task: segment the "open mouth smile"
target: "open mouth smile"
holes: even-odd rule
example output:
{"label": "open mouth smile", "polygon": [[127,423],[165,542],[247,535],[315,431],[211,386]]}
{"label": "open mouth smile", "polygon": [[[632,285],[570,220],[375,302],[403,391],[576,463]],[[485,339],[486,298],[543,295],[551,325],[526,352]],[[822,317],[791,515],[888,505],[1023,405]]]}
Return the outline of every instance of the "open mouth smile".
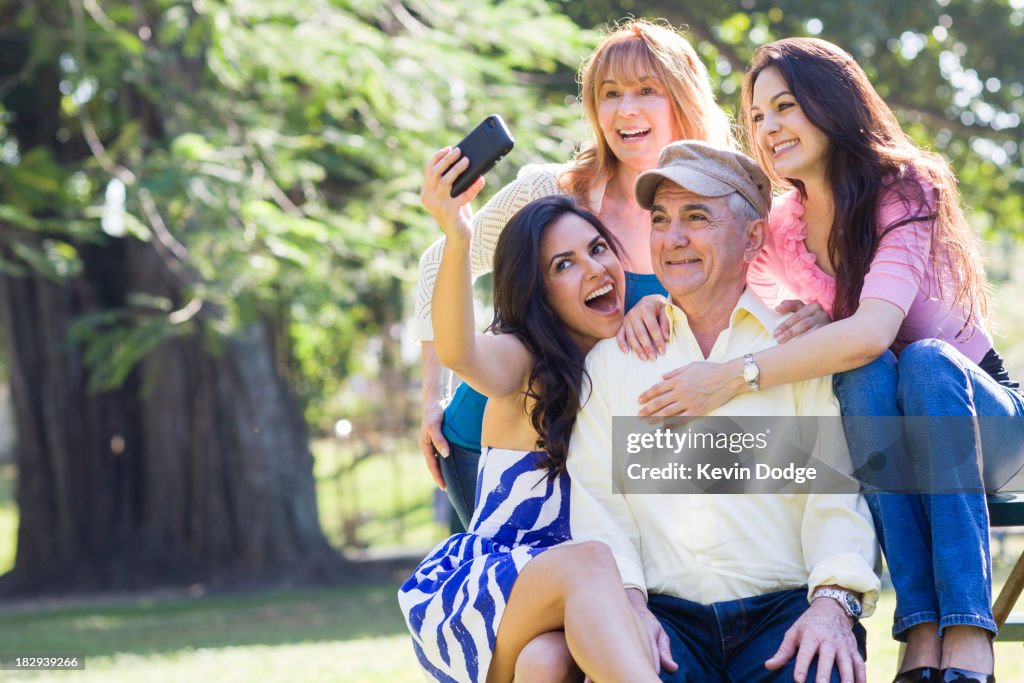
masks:
{"label": "open mouth smile", "polygon": [[651,128],[631,128],[629,129],[620,129],[617,131],[620,137],[625,141],[638,140],[644,138],[651,132]]}
{"label": "open mouth smile", "polygon": [[798,140],[794,139],[779,144],[772,147],[773,154],[777,156],[778,155],[796,146],[799,142]]}
{"label": "open mouth smile", "polygon": [[587,307],[599,313],[608,314],[616,312],[619,307],[618,299],[613,284],[608,283],[592,292],[586,296],[584,302]]}

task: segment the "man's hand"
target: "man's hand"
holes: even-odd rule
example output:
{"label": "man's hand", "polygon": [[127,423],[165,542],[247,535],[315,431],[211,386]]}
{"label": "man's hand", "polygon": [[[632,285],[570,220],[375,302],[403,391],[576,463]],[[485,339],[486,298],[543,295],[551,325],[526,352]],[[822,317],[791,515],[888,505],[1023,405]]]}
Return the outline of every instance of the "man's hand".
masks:
{"label": "man's hand", "polygon": [[827,597],[819,597],[813,601],[807,610],[786,633],[779,649],[765,664],[768,670],[777,670],[784,666],[796,655],[794,682],[805,683],[808,669],[814,657],[818,658],[816,683],[828,683],[834,665],[838,668],[842,683],[866,683],[866,669],[852,631],[853,621],[836,601]]}
{"label": "man's hand", "polygon": [[659,620],[647,608],[646,599],[642,591],[635,588],[626,588],[626,594],[628,599],[647,631],[651,642],[651,654],[657,673],[664,669],[669,672],[674,672],[678,669],[678,665],[672,658],[669,638]]}

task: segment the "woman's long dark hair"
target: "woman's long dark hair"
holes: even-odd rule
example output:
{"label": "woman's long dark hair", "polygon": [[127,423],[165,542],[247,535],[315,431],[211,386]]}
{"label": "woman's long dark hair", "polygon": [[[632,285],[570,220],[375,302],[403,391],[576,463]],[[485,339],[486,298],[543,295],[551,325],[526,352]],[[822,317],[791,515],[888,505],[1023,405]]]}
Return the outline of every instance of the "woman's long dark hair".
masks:
{"label": "woman's long dark hair", "polygon": [[590,223],[616,254],[621,254],[617,242],[596,216],[581,208],[568,196],[552,196],[532,201],[513,216],[501,233],[496,246],[493,271],[494,317],[487,330],[499,334],[513,334],[535,358],[526,389],[526,399],[535,401],[530,413],[531,422],[539,437],[537,446],[548,454],[545,463],[552,478],[564,471],[570,438],[579,410],[585,375],[585,354],[548,302],[543,276],[546,266],[540,259],[541,240],[548,228],[561,217],[572,213]]}
{"label": "woman's long dark hair", "polygon": [[[772,161],[756,143],[750,112],[755,81],[766,68],[777,68],[809,121],[826,135],[829,141],[826,163],[827,181],[831,188],[834,210],[828,245],[829,259],[836,273],[837,287],[833,315],[836,320],[851,316],[857,309],[864,280],[882,235],[913,222],[926,221],[932,225],[930,257],[940,268],[938,297],[962,307],[966,326],[976,315],[983,323],[987,317],[986,282],[977,240],[961,209],[955,174],[941,156],[919,148],[905,135],[892,111],[873,88],[863,70],[847,52],[824,40],[792,37],[757,48],[743,84],[743,116],[749,145],[762,167],[775,183],[793,185],[806,200],[806,189],[799,180],[777,176]],[[901,219],[882,230],[878,224],[880,201],[900,201],[905,209]]]}

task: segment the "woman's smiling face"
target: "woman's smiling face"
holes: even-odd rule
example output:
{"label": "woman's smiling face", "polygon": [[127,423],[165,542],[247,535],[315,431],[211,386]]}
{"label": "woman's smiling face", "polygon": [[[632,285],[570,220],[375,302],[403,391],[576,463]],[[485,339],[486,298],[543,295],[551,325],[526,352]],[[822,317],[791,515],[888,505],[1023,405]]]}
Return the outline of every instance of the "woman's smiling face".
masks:
{"label": "woman's smiling face", "polygon": [[754,128],[754,140],[762,153],[762,158],[770,160],[778,177],[809,181],[823,180],[826,175],[826,162],[830,143],[828,137],[809,120],[779,70],[770,66],[760,73],[753,85],[750,118]]}
{"label": "woman's smiling face", "polygon": [[597,115],[603,136],[615,157],[626,166],[641,171],[656,167],[660,151],[679,136],[674,116],[672,100],[661,83],[650,76],[629,77],[625,75],[609,74],[601,83],[597,93]]}
{"label": "woman's smiling face", "polygon": [[588,351],[598,340],[614,336],[621,326],[624,310],[624,272],[620,261],[605,239],[592,225],[578,215],[570,213],[562,216],[547,228],[540,242],[540,263],[547,302],[583,350]]}

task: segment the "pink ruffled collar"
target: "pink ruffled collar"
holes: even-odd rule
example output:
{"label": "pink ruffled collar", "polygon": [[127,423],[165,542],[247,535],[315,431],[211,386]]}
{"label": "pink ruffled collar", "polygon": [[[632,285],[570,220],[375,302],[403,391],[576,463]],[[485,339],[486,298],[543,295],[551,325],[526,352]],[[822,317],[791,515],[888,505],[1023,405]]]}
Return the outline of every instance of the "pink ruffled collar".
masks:
{"label": "pink ruffled collar", "polygon": [[836,279],[819,268],[816,263],[816,256],[806,248],[807,227],[803,217],[805,209],[800,199],[799,192],[794,190],[778,198],[770,216],[770,229],[771,239],[777,255],[783,266],[789,289],[806,303],[817,302],[831,315],[836,292]]}

